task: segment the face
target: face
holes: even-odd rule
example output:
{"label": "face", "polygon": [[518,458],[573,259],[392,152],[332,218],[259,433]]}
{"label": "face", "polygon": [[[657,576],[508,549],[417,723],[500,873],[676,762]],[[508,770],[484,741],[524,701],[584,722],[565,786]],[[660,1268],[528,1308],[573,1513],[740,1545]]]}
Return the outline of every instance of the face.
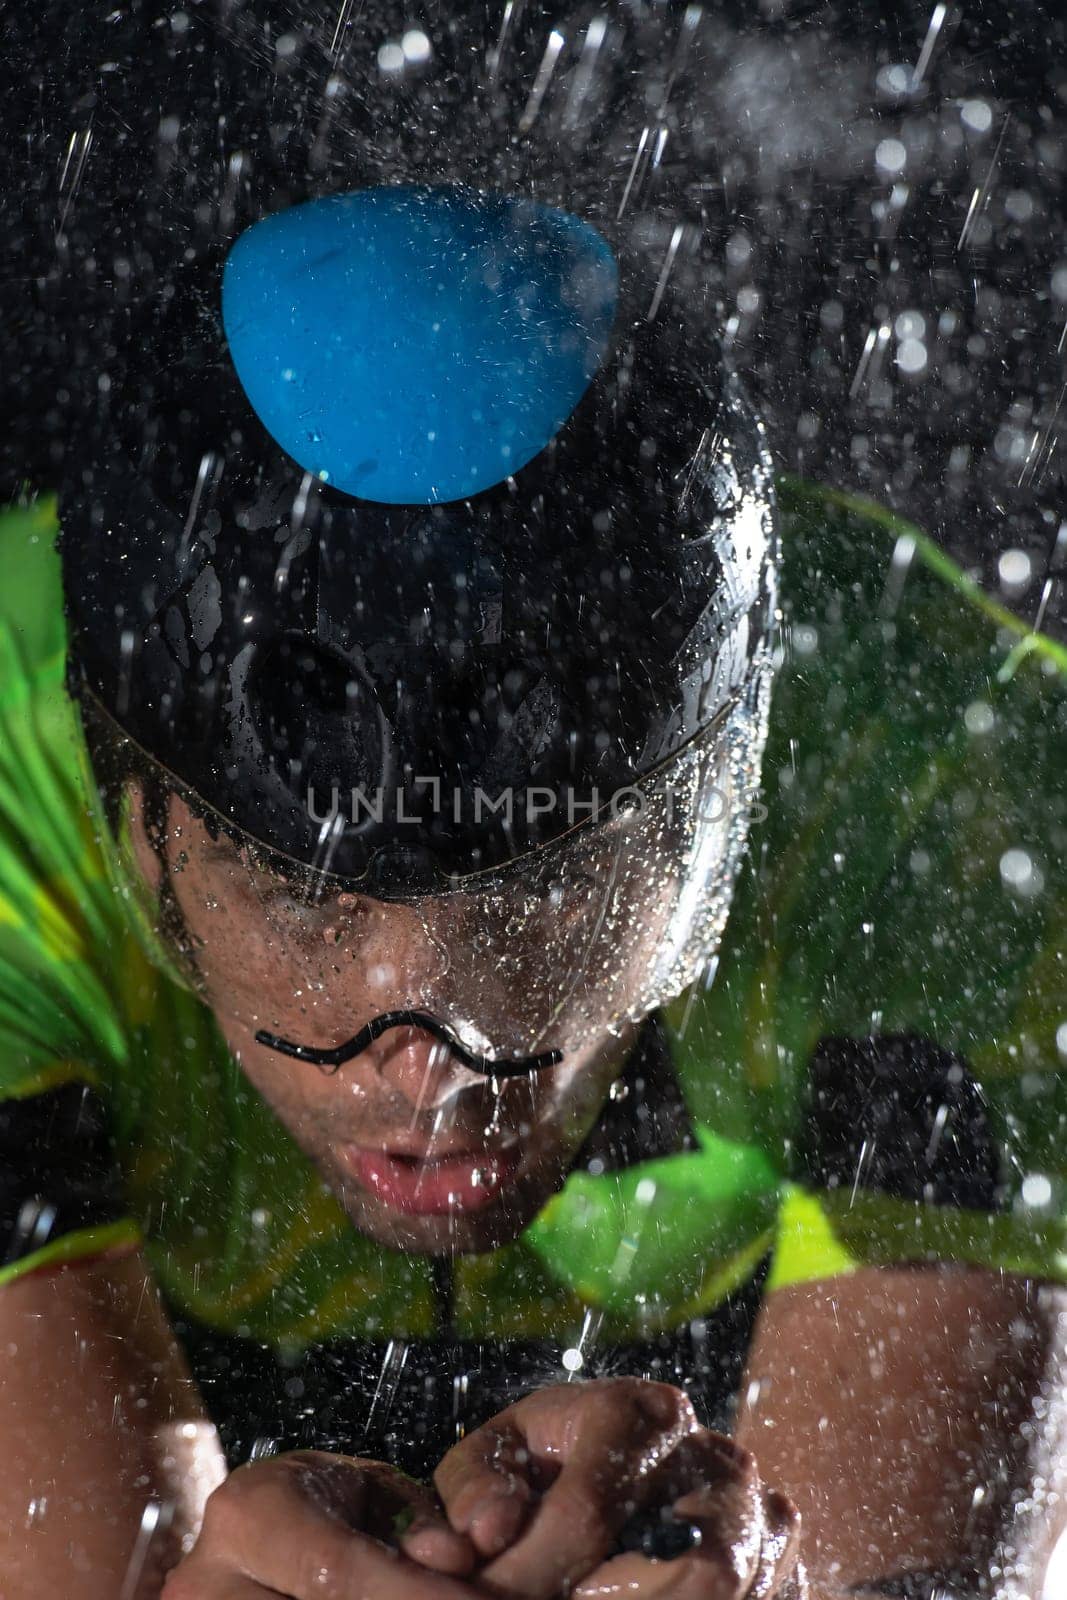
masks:
{"label": "face", "polygon": [[[216,840],[176,794],[171,801],[166,855],[197,978],[238,1063],[341,1199],[355,1227],[386,1245],[420,1253],[491,1249],[517,1236],[563,1181],[634,1041],[633,1024],[565,1051],[559,1064],[498,1082],[468,1068],[432,1032],[407,1024],[391,1027],[331,1074],[256,1041],[260,1029],[312,1048],[336,1048],[387,1011],[407,1007],[437,1012],[444,977],[453,972],[458,991],[478,992],[484,1013],[489,996],[498,1016],[521,1016],[532,1002],[522,974],[463,940],[462,908],[450,894],[446,917],[436,917],[432,900],[417,907],[328,890],[316,901],[299,882],[255,871],[240,850],[224,838]],[[157,886],[164,866],[151,849],[135,803],[130,834],[142,875]]]}

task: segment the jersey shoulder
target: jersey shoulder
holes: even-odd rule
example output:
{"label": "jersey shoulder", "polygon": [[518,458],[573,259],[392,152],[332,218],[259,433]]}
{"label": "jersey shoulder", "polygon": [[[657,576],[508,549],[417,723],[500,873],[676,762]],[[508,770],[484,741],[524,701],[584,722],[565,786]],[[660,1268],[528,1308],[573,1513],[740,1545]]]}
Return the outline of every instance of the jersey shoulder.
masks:
{"label": "jersey shoulder", "polygon": [[[781,485],[783,631],[757,812],[712,983],[685,994],[667,1010],[687,1095],[697,1118],[723,1136],[760,1147],[782,1178],[779,1236],[790,1235],[788,1274],[843,1270],[851,1259],[947,1258],[1055,1277],[1067,1276],[1067,1087],[1062,1022],[1067,913],[1067,647],[1008,612],[919,530],[886,510],[848,494],[787,481]],[[904,1192],[905,1147],[917,1158],[918,1190]],[[928,1170],[927,1149],[955,1165],[952,1181]],[[887,1146],[896,1142],[896,1169],[890,1179]]]}
{"label": "jersey shoulder", "polygon": [[77,1077],[98,1084],[124,1050],[120,1014],[121,966],[135,960],[106,873],[90,812],[81,725],[65,689],[65,636],[54,502],[44,499],[0,513],[0,1095],[22,1097]]}

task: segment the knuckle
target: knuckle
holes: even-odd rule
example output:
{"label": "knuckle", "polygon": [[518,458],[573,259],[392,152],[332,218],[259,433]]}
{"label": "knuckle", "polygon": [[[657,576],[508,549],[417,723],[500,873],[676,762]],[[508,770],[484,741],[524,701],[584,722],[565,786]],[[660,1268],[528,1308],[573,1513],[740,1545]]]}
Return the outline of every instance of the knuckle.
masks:
{"label": "knuckle", "polygon": [[243,1525],[244,1513],[241,1507],[242,1491],[232,1487],[232,1477],[213,1492],[207,1500],[203,1515],[199,1543],[209,1548],[230,1542],[237,1528]]}
{"label": "knuckle", "polygon": [[209,1497],[205,1509],[201,1537],[211,1543],[229,1543],[241,1535],[248,1527],[264,1518],[278,1515],[281,1509],[280,1503],[289,1498],[280,1463],[272,1461],[245,1464],[235,1470]]}
{"label": "knuckle", "polygon": [[787,1534],[794,1534],[799,1532],[801,1524],[801,1514],[794,1502],[783,1491],[776,1489],[765,1490],[764,1503],[768,1521],[775,1527]]}
{"label": "knuckle", "polygon": [[760,1481],[757,1464],[754,1456],[727,1437],[714,1431],[698,1428],[688,1442],[696,1459],[702,1461],[712,1474],[712,1481],[734,1484],[754,1494],[759,1491]]}
{"label": "knuckle", "polygon": [[681,1388],[651,1380],[624,1376],[603,1381],[602,1403],[614,1407],[622,1406],[661,1427],[674,1429],[695,1424],[695,1415],[688,1396]]}
{"label": "knuckle", "polygon": [[751,1493],[758,1494],[761,1487],[761,1481],[756,1460],[752,1453],[734,1445],[729,1441],[725,1441],[724,1455],[728,1472],[734,1481],[748,1488]]}
{"label": "knuckle", "polygon": [[496,1475],[482,1460],[478,1446],[470,1444],[475,1435],[470,1435],[449,1451],[433,1472],[433,1485],[443,1503],[451,1508],[465,1506],[477,1500],[479,1496],[495,1483]]}

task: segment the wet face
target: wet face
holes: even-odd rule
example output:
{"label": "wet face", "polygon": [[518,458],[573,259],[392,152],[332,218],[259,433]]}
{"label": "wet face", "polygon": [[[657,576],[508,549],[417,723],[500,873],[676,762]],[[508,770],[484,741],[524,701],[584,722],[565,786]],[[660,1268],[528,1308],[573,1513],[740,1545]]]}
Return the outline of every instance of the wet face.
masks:
{"label": "wet face", "polygon": [[[260,1029],[315,1049],[336,1048],[386,1011],[418,1006],[447,966],[477,987],[477,962],[493,972],[493,951],[448,950],[441,929],[417,907],[335,892],[309,898],[305,885],[251,869],[247,859],[226,838],[214,839],[178,796],[172,798],[167,852],[173,889],[200,984],[238,1063],[342,1201],[355,1227],[387,1246],[418,1252],[480,1251],[515,1238],[563,1181],[634,1041],[634,1026],[564,1054],[559,1064],[497,1082],[467,1068],[447,1045],[422,1028],[405,1024],[389,1028],[335,1072],[290,1058],[255,1039]],[[151,883],[162,875],[135,806],[131,836],[142,871]],[[516,993],[512,1010],[522,1012],[523,996]]]}

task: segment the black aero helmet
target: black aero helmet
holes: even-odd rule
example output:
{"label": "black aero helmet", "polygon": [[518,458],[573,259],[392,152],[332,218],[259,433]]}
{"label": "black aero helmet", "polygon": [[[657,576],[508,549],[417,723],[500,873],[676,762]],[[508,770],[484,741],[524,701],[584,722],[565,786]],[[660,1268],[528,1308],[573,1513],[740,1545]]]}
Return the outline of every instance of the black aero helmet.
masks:
{"label": "black aero helmet", "polygon": [[774,598],[774,535],[770,471],[759,425],[722,355],[696,290],[700,261],[637,214],[549,203],[529,181],[520,193],[468,181],[346,185],[311,162],[229,205],[208,230],[176,225],[173,191],[128,196],[146,223],[105,317],[100,393],[84,405],[60,500],[72,675],[97,750],[110,741],[134,771],[153,767],[224,831],[282,864],[381,899],[420,900],[514,880],[527,907],[542,861],[605,822],[632,835],[631,858],[671,888],[664,960],[643,974],[640,1008],[694,970],[714,946],[741,845],[765,727]]}
{"label": "black aero helmet", "polygon": [[[132,738],[228,821],[289,857],[361,878],[385,849],[390,865],[375,887],[431,890],[447,877],[498,864],[565,830],[593,804],[638,781],[721,713],[745,683],[767,631],[770,486],[755,422],[708,338],[694,349],[666,317],[646,320],[636,286],[624,284],[585,387],[588,336],[519,320],[531,281],[519,275],[494,327],[449,327],[458,369],[447,387],[426,369],[440,356],[384,332],[406,367],[397,375],[363,359],[355,381],[332,376],[347,344],[396,314],[388,296],[352,307],[348,325],[314,321],[324,293],[312,262],[282,307],[307,372],[287,440],[303,462],[269,434],[240,381],[220,320],[173,296],[161,326],[131,343],[123,381],[130,399],[100,473],[64,498],[65,527],[100,530],[64,541],[68,603],[80,680]],[[493,430],[528,422],[509,370],[493,393],[492,349],[459,366],[472,343],[506,345],[508,320],[515,324],[516,370],[537,402],[550,358],[570,339],[584,390],[557,430],[515,471],[462,499],[431,469],[420,501],[398,498],[424,464],[412,434],[448,434],[482,478],[508,462]],[[499,196],[395,189],[331,198],[391,203],[409,236],[428,226],[444,283],[466,273],[483,292],[501,243],[525,252],[548,212]],[[408,461],[388,464],[388,504],[332,485],[327,461],[389,449],[391,427]],[[476,239],[464,252],[448,236],[457,209]],[[443,296],[431,281],[416,312],[429,322]],[[335,208],[358,262],[370,228],[353,229]],[[324,863],[321,827],[339,816]],[[259,330],[268,354],[278,328]]]}

